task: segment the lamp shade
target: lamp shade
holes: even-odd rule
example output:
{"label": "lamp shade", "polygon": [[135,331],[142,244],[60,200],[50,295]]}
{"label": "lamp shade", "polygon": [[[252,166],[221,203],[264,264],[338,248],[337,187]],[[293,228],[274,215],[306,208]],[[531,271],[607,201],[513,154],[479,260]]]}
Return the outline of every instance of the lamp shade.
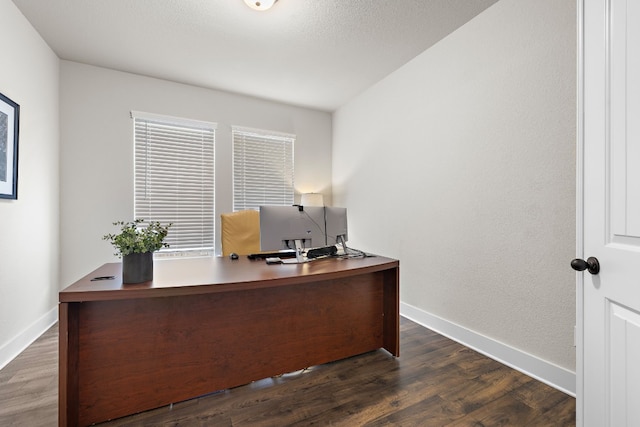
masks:
{"label": "lamp shade", "polygon": [[305,193],[301,195],[301,203],[299,203],[303,206],[324,206],[323,195],[319,193]]}
{"label": "lamp shade", "polygon": [[245,3],[250,7],[255,10],[262,11],[270,9],[275,3],[278,0],[244,0]]}

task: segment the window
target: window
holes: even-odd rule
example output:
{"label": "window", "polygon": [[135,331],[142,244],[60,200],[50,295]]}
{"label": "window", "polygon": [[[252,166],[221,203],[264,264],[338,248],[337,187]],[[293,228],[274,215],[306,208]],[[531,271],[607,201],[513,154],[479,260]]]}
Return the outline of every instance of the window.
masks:
{"label": "window", "polygon": [[233,127],[232,131],[233,139],[233,210],[256,209],[262,205],[292,205],[294,201],[294,147],[295,135],[237,127]]}
{"label": "window", "polygon": [[215,124],[135,112],[131,112],[134,123],[134,168],[135,172],[134,217],[163,223],[173,223],[166,240],[170,247],[165,252],[183,252],[200,251],[213,254],[214,248],[215,217],[214,212],[214,160]]}

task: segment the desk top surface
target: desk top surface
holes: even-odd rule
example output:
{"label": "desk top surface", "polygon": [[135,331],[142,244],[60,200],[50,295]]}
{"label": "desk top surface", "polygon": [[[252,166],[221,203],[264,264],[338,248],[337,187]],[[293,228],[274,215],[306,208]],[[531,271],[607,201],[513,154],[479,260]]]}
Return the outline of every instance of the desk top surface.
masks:
{"label": "desk top surface", "polygon": [[[58,293],[60,302],[96,301],[198,294],[218,292],[225,292],[271,286],[283,286],[292,284],[335,279],[386,270],[399,268],[399,261],[377,256],[362,258],[336,258],[320,259],[302,264],[267,264],[260,260],[251,261],[242,255],[237,261],[224,257],[206,257],[154,260],[154,281],[137,284],[122,284],[122,263],[111,263],[105,264]],[[93,281],[90,279],[102,276],[114,276],[114,279]]]}

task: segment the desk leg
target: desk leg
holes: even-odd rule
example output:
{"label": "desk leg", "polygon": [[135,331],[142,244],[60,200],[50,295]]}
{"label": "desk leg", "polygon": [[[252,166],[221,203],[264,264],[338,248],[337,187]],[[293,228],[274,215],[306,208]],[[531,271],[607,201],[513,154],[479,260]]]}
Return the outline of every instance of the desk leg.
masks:
{"label": "desk leg", "polygon": [[399,331],[399,268],[392,268],[394,269],[385,270],[383,279],[384,283],[384,297],[383,307],[384,311],[383,340],[383,347],[393,355],[398,357],[400,348]]}
{"label": "desk leg", "polygon": [[59,310],[59,422],[59,427],[70,426],[77,426],[78,422],[78,410],[79,406],[78,391],[78,347],[79,343],[78,336],[78,303],[59,303]]}

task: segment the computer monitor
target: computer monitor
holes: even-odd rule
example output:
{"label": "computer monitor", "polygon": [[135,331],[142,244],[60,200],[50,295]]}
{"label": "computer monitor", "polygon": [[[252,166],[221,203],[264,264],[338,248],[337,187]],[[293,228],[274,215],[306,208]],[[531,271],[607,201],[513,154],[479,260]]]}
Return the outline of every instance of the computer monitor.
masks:
{"label": "computer monitor", "polygon": [[334,207],[325,207],[326,240],[327,245],[334,245],[341,244],[346,254],[346,241],[348,240],[347,217],[347,212],[346,208]]}
{"label": "computer monitor", "polygon": [[325,216],[324,207],[282,206],[260,206],[260,246],[262,251],[274,251],[290,249],[296,251],[296,258],[298,262],[303,262],[302,250],[326,246],[325,229]]}

